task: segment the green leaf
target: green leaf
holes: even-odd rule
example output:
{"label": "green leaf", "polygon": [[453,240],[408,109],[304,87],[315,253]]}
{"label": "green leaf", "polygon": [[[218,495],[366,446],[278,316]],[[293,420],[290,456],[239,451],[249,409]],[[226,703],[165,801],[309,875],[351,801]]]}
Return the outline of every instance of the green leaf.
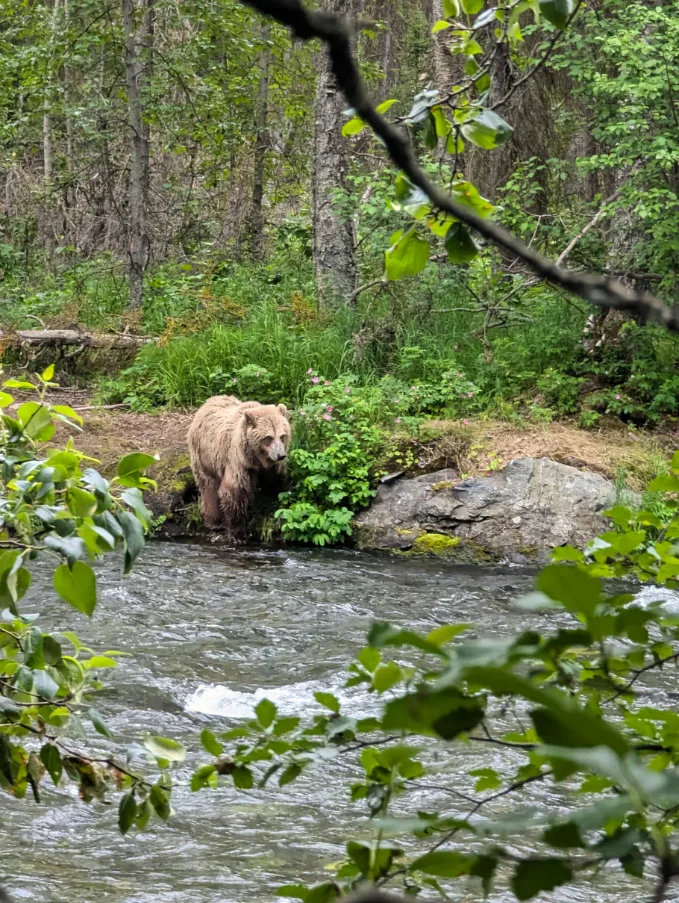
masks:
{"label": "green leaf", "polygon": [[279,779],[279,786],[282,787],[294,781],[302,772],[302,767],[296,763],[292,763],[286,767]]}
{"label": "green leaf", "polygon": [[335,713],[339,713],[340,709],[340,703],[336,696],[332,694],[318,691],[314,693],[315,700],[321,705]]}
{"label": "green leaf", "polygon": [[41,697],[45,699],[54,699],[60,687],[47,671],[41,670],[35,670],[32,672],[33,680],[33,690]]}
{"label": "green leaf", "polygon": [[59,419],[65,418],[76,422],[77,424],[82,425],[83,421],[82,417],[71,407],[67,405],[54,405],[52,408],[53,413],[61,416]]}
{"label": "green leaf", "polygon": [[498,773],[492,768],[487,767],[473,770],[469,772],[470,776],[477,777],[478,779],[475,784],[474,788],[476,792],[480,792],[491,789],[496,789],[500,787],[502,782]]}
{"label": "green leaf", "polygon": [[455,878],[469,873],[473,860],[472,856],[454,851],[434,851],[417,858],[410,866],[411,871],[420,871],[438,877]]}
{"label": "green leaf", "polygon": [[355,117],[346,122],[342,128],[342,137],[348,137],[353,136],[358,134],[365,128],[366,124],[362,119]]}
{"label": "green leaf", "polygon": [[432,34],[436,34],[442,31],[453,27],[453,23],[449,22],[445,20],[438,20],[434,25],[432,29]]}
{"label": "green leaf", "polygon": [[443,13],[446,18],[456,18],[460,13],[460,8],[458,0],[443,0]]}
{"label": "green leaf", "polygon": [[149,467],[157,463],[158,457],[138,452],[134,452],[123,457],[120,461],[117,468],[117,474],[119,478],[124,479],[140,474]]}
{"label": "green leaf", "polygon": [[46,441],[53,435],[54,429],[49,411],[42,403],[34,401],[21,404],[17,411],[17,419],[21,425],[24,434],[30,438],[36,439],[42,441]]}
{"label": "green leaf", "polygon": [[89,711],[89,715],[93,725],[98,733],[112,740],[113,735],[105,723],[100,713],[96,709],[92,708]]}
{"label": "green leaf", "polygon": [[119,806],[118,819],[119,830],[123,835],[127,833],[135,822],[137,811],[137,807],[134,794],[131,790],[122,796]]}
{"label": "green leaf", "polygon": [[300,723],[300,717],[285,717],[277,720],[274,725],[273,730],[274,736],[279,737],[283,736],[298,727]]}
{"label": "green leaf", "polygon": [[276,717],[277,709],[274,703],[267,699],[262,699],[256,706],[255,711],[259,724],[266,729],[272,724]]}
{"label": "green leaf", "polygon": [[537,580],[537,588],[550,598],[560,603],[570,611],[591,616],[601,597],[601,580],[576,567],[557,565],[552,565],[543,569]]}
{"label": "green leaf", "polygon": [[480,249],[478,245],[467,229],[462,223],[457,222],[452,224],[447,233],[444,242],[444,247],[450,262],[457,265],[464,264],[468,264],[478,256]]}
{"label": "green leaf", "polygon": [[14,398],[9,394],[4,392],[0,392],[0,408],[4,408],[10,406],[14,402]]}
{"label": "green leaf", "polygon": [[24,664],[31,669],[41,669],[45,667],[45,661],[43,649],[43,635],[39,628],[34,627],[29,632],[24,641]]}
{"label": "green leaf", "polygon": [[156,783],[151,789],[149,796],[150,803],[158,816],[163,820],[167,820],[171,813],[169,798],[166,790]]}
{"label": "green leaf", "polygon": [[464,136],[475,145],[484,149],[491,149],[501,146],[512,136],[513,128],[505,120],[493,111],[485,109],[473,119],[463,124],[461,129]]}
{"label": "green leaf", "polygon": [[484,0],[460,0],[461,5],[462,9],[466,14],[471,15],[475,15],[483,8]]}
{"label": "green leaf", "polygon": [[485,898],[487,897],[490,891],[491,882],[496,870],[498,862],[496,858],[491,856],[484,854],[474,857],[469,873],[472,876],[480,877],[482,880],[482,886]]}
{"label": "green leaf", "polygon": [[425,268],[428,261],[430,250],[428,242],[418,236],[413,227],[398,239],[385,253],[385,270],[387,279],[392,281],[415,275]]}
{"label": "green leaf", "polygon": [[252,788],[254,784],[253,776],[251,770],[245,766],[238,766],[232,771],[232,776],[234,784],[237,788],[246,790]]}
{"label": "green leaf", "polygon": [[580,562],[584,560],[584,554],[579,550],[570,546],[562,546],[555,548],[552,552],[552,560],[555,562],[562,562],[566,561],[571,562]]}
{"label": "green leaf", "polygon": [[437,691],[424,687],[416,693],[410,694],[391,701],[385,707],[382,724],[383,730],[408,730],[419,733],[436,734],[450,741],[462,733],[467,733],[479,724],[484,717],[485,711],[482,699],[465,696],[453,687]]}
{"label": "green leaf", "polygon": [[573,0],[539,0],[539,9],[544,18],[560,30],[565,29],[569,18],[573,12],[574,8],[574,4]]}
{"label": "green leaf", "polygon": [[138,829],[143,831],[147,826],[152,813],[152,807],[149,799],[144,799],[139,805],[136,820],[136,824]]}
{"label": "green leaf", "polygon": [[91,566],[81,561],[74,561],[70,566],[65,564],[59,565],[55,571],[53,580],[55,589],[61,597],[79,611],[91,617],[97,602],[96,578]]}
{"label": "green leaf", "polygon": [[63,767],[61,756],[57,747],[51,743],[45,743],[40,750],[40,758],[55,785],[58,785],[62,775]]}
{"label": "green leaf", "polygon": [[637,878],[643,878],[645,862],[645,858],[642,852],[636,846],[627,854],[619,859],[625,873]]}
{"label": "green leaf", "polygon": [[49,665],[57,665],[62,657],[62,651],[60,643],[51,635],[45,634],[42,639],[43,652],[45,663]]}
{"label": "green leaf", "polygon": [[125,559],[124,572],[128,574],[136,559],[143,549],[145,544],[143,528],[137,517],[129,512],[125,511],[120,511],[117,515],[117,519],[123,533],[125,541]]}
{"label": "green leaf", "polygon": [[395,662],[390,662],[377,668],[373,676],[373,686],[379,693],[384,692],[392,688],[401,680],[402,674],[401,668]]}
{"label": "green leaf", "polygon": [[572,822],[568,822],[551,826],[545,830],[543,837],[544,842],[559,849],[580,848],[584,846],[579,827]]}
{"label": "green leaf", "polygon": [[205,728],[201,733],[200,738],[203,746],[207,752],[216,757],[220,756],[223,752],[223,747],[212,732]]}
{"label": "green leaf", "polygon": [[49,382],[53,378],[55,370],[55,364],[50,364],[43,372],[41,375],[42,381]]}
{"label": "green leaf", "polygon": [[460,634],[468,630],[473,625],[466,623],[458,624],[445,624],[433,629],[426,637],[426,641],[440,647],[444,645]]}
{"label": "green leaf", "polygon": [[398,103],[398,99],[389,99],[384,101],[377,106],[376,109],[377,112],[382,115],[388,111],[394,104]]}
{"label": "green leaf", "polygon": [[305,900],[309,893],[309,889],[304,886],[300,885],[286,885],[278,888],[276,892],[276,896],[295,899]]}
{"label": "green leaf", "polygon": [[569,862],[560,859],[544,858],[534,858],[524,860],[517,865],[511,880],[512,890],[519,901],[530,900],[542,891],[551,890],[570,881],[573,877],[572,868]]}
{"label": "green leaf", "polygon": [[80,518],[90,517],[97,511],[97,499],[93,494],[76,486],[69,488],[68,495],[68,505],[69,509],[75,517]]}
{"label": "green leaf", "polygon": [[431,642],[427,639],[412,631],[400,629],[386,622],[376,622],[371,626],[368,636],[370,646],[378,648],[386,646],[412,646],[426,652],[445,658],[447,654],[440,649],[438,645]]}
{"label": "green leaf", "polygon": [[369,646],[360,651],[357,657],[358,662],[370,673],[374,672],[381,660],[381,655],[377,650]]}
{"label": "green leaf", "polygon": [[145,748],[157,758],[179,763],[184,761],[186,757],[186,748],[179,742],[171,739],[149,734],[146,734],[143,741]]}

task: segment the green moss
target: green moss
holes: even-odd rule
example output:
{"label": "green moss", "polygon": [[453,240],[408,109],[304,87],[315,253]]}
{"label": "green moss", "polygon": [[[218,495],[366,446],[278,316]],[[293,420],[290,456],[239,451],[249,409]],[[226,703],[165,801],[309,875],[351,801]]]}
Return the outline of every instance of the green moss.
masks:
{"label": "green moss", "polygon": [[414,541],[410,554],[426,554],[439,556],[448,554],[459,545],[460,541],[459,537],[451,537],[443,534],[433,533],[425,533]]}
{"label": "green moss", "polygon": [[189,455],[184,452],[176,455],[170,454],[163,458],[152,468],[151,475],[157,482],[159,492],[168,492],[181,493],[193,483],[194,479],[190,467]]}
{"label": "green moss", "polygon": [[447,480],[443,480],[432,485],[432,491],[437,492],[448,489],[452,489],[454,485],[453,481]]}
{"label": "green moss", "polygon": [[414,535],[414,531],[410,529],[400,528],[396,527],[395,530],[396,534],[401,537],[409,537]]}

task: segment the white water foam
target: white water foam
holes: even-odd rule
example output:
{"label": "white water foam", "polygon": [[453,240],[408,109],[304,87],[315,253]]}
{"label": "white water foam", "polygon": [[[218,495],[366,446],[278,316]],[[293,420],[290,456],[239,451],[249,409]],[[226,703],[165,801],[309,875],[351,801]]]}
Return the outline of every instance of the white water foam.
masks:
{"label": "white water foam", "polygon": [[679,592],[663,587],[645,586],[636,596],[635,603],[644,606],[648,606],[655,602],[662,602],[664,608],[668,614],[675,614],[679,613]]}
{"label": "white water foam", "polygon": [[305,681],[279,687],[259,688],[253,692],[238,691],[222,685],[201,685],[190,695],[185,704],[185,709],[190,712],[236,719],[244,719],[253,717],[254,708],[260,700],[267,698],[276,704],[281,715],[303,715],[309,711],[309,706],[320,714],[324,710],[314,698],[315,691],[331,692],[340,700],[343,714],[367,717],[378,709],[377,700],[362,689],[347,690],[336,686],[329,686],[325,681]]}

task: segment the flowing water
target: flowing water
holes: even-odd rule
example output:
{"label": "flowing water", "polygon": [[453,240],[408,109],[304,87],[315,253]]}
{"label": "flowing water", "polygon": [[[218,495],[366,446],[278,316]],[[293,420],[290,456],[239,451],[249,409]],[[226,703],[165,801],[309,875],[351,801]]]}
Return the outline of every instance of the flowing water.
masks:
{"label": "flowing water", "polygon": [[[17,901],[36,903],[232,903],[273,900],[278,885],[327,881],[323,866],[342,859],[346,837],[371,837],[362,805],[347,806],[346,779],[354,766],[340,758],[328,764],[325,776],[308,775],[280,790],[273,781],[265,791],[238,792],[233,786],[192,794],[187,781],[195,765],[209,760],[197,741],[203,726],[222,731],[250,716],[256,701],[266,695],[276,702],[282,715],[320,711],[312,696],[317,689],[332,690],[343,699],[349,712],[365,711],[373,703],[363,692],[342,690],[347,667],[363,644],[370,622],[378,618],[424,630],[452,621],[474,621],[480,635],[502,636],[526,628],[527,614],[512,607],[511,600],[531,588],[532,574],[518,569],[476,569],[344,552],[247,550],[235,553],[208,546],[151,543],[130,576],[121,578],[119,560],[99,567],[100,603],[91,622],[50,597],[49,582],[38,574],[24,610],[40,609],[43,627],[73,626],[83,641],[99,649],[121,649],[131,654],[121,668],[106,672],[107,690],[97,705],[121,744],[132,744],[149,731],[182,740],[190,750],[172,797],[175,813],[167,825],[153,820],[145,833],[117,834],[117,806],[83,805],[70,790],[45,787],[43,803],[0,799],[0,879]],[[507,766],[506,751],[452,744],[433,753],[438,771],[448,775],[484,765]],[[605,873],[606,899],[619,903],[639,898],[643,887],[617,870]],[[454,798],[433,788],[418,793],[418,807],[461,812]],[[582,901],[603,897],[592,884],[583,883],[554,893],[552,899]],[[563,802],[548,785],[533,785],[529,801],[558,808]],[[476,889],[460,885],[459,900],[482,899]],[[95,735],[87,740],[90,749],[103,741]],[[526,850],[525,841],[516,840],[516,851]],[[500,890],[493,899],[510,899]]]}

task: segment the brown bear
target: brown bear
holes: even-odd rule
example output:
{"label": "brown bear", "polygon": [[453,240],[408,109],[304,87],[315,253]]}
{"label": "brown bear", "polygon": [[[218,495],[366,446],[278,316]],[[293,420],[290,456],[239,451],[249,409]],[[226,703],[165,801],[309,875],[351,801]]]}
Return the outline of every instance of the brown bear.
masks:
{"label": "brown bear", "polygon": [[224,528],[233,537],[243,533],[248,508],[254,493],[257,475],[263,472],[283,476],[291,432],[288,411],[284,405],[264,405],[254,401],[242,402],[234,396],[214,396],[203,404],[194,417],[187,436],[191,467],[200,493],[204,523],[210,529]]}

